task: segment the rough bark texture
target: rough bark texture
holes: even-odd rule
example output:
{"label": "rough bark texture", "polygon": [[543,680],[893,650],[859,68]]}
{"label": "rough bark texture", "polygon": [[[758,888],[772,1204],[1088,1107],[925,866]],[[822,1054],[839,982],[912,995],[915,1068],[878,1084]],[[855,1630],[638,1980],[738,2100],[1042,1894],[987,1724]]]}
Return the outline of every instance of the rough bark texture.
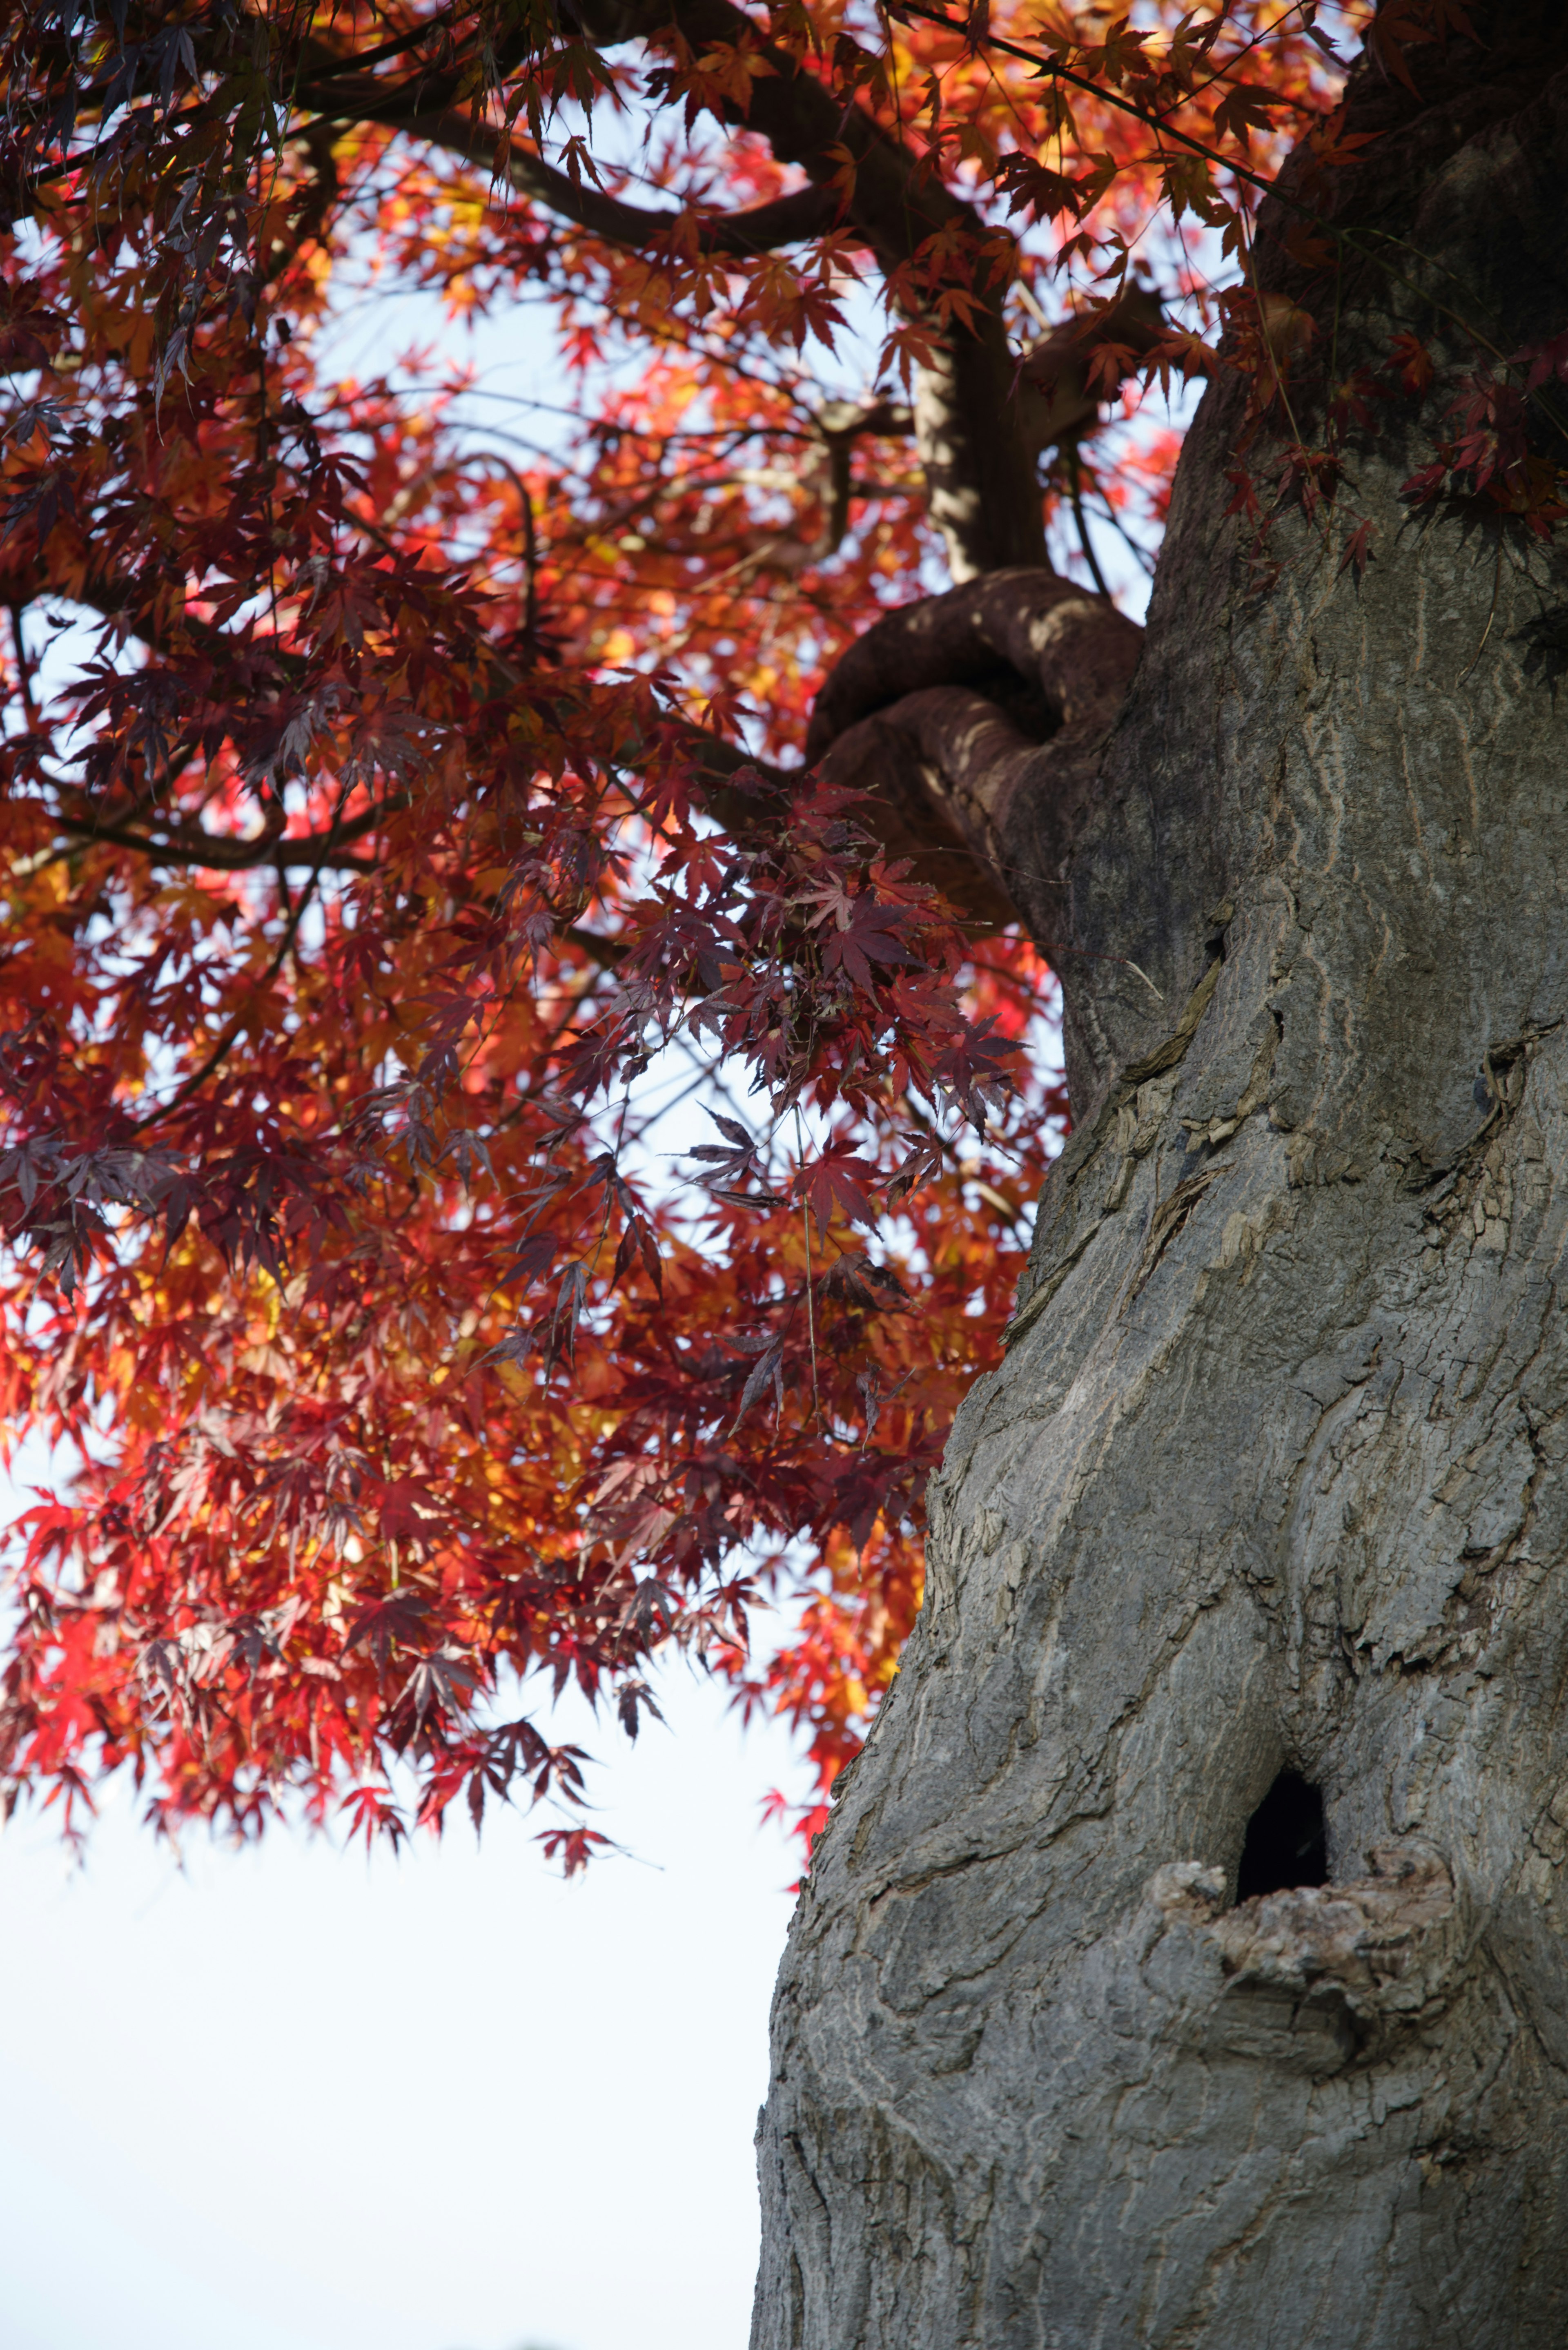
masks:
{"label": "rough bark texture", "polygon": [[[1414,521],[1397,492],[1428,451],[1398,419],[1355,461],[1355,502],[1379,530],[1365,581],[1337,572],[1345,526],[1279,525],[1273,586],[1251,581],[1224,482],[1241,394],[1217,390],[1190,436],[1141,665],[1065,857],[1067,1000],[1080,1128],[1052,1177],[1007,1364],[971,1395],[934,1492],[927,1602],[895,1690],[842,1791],[794,1923],[775,2006],[774,2084],[759,2137],[764,2229],[754,2350],[1068,2350],[1133,2343],[1217,2350],[1560,2350],[1568,2324],[1568,768],[1563,733],[1568,589],[1562,556],[1455,513]],[[1346,281],[1341,366],[1460,298],[1503,349],[1568,325],[1562,189],[1568,183],[1568,33],[1560,6],[1471,12],[1492,45],[1420,58],[1427,108],[1368,78],[1355,103],[1387,134],[1340,203],[1430,258]],[[1235,1904],[1246,1822],[1284,1765],[1324,1790],[1330,1883]]]}

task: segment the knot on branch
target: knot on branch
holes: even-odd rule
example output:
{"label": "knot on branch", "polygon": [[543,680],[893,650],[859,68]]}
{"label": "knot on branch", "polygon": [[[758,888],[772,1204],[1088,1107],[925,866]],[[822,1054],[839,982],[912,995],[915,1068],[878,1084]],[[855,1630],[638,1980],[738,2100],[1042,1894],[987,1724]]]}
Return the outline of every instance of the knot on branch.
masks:
{"label": "knot on branch", "polygon": [[875,795],[867,816],[890,855],[911,858],[919,879],[937,885],[977,930],[1023,920],[1046,952],[1060,936],[1064,868],[1081,819],[1093,796],[1102,748],[1126,695],[1142,632],[1105,599],[1043,569],[1017,567],[998,571],[878,620],[842,658],[817,697],[807,737],[806,754],[830,783]]}

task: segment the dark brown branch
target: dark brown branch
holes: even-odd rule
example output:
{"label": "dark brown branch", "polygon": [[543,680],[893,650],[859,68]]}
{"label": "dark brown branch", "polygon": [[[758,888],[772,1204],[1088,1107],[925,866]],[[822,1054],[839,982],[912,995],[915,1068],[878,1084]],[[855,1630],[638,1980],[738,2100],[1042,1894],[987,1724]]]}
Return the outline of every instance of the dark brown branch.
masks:
{"label": "dark brown branch", "polygon": [[[753,82],[747,113],[730,116],[766,138],[778,158],[806,172],[814,185],[747,212],[722,215],[637,207],[570,176],[524,148],[507,145],[484,120],[451,102],[459,86],[455,73],[394,83],[338,74],[328,87],[303,88],[298,100],[337,119],[375,120],[504,173],[516,191],[609,243],[635,251],[687,234],[704,251],[744,256],[824,234],[838,224],[864,241],[894,285],[905,314],[931,330],[930,359],[919,369],[911,422],[927,479],[930,517],[944,535],[954,576],[961,580],[1013,565],[1044,566],[1044,540],[1035,464],[1040,451],[1096,421],[1100,400],[1088,378],[1094,348],[1108,342],[1141,353],[1161,331],[1158,305],[1134,289],[1112,310],[1056,331],[1016,366],[1002,326],[1001,277],[976,278],[976,326],[939,325],[909,279],[920,245],[937,232],[961,224],[972,231],[979,272],[980,219],[857,103],[843,108],[820,83],[769,42],[734,0],[578,0],[574,12],[588,36],[600,42],[678,36],[697,52],[720,43],[755,50],[773,70]],[[831,476],[827,552],[847,528],[850,494],[848,449],[825,420]],[[842,195],[844,154],[854,161],[853,191]]]}
{"label": "dark brown branch", "polygon": [[613,972],[623,963],[628,951],[628,946],[620,940],[596,933],[577,925],[569,925],[561,933],[562,938],[579,948],[601,971]]}
{"label": "dark brown branch", "polygon": [[846,650],[817,696],[808,731],[805,755],[815,763],[855,723],[927,687],[958,685],[990,689],[1003,706],[1031,692],[1036,707],[1017,712],[1023,723],[1045,733],[1076,723],[1111,690],[1118,695],[1142,631],[1101,598],[1048,571],[1018,568],[888,613]]}
{"label": "dark brown branch", "polygon": [[7,606],[20,693],[29,729],[36,733],[38,726],[38,713],[33,691],[31,668],[26,652],[23,630],[23,606],[13,599]]}
{"label": "dark brown branch", "polygon": [[764,831],[774,831],[786,817],[800,774],[753,757],[741,747],[691,723],[682,726],[682,740],[689,748],[704,806],[714,821],[737,841]]}
{"label": "dark brown branch", "polygon": [[680,32],[698,50],[720,42],[756,47],[774,70],[753,84],[746,124],[767,139],[775,154],[826,184],[840,176],[846,149],[857,166],[846,222],[864,235],[882,270],[896,283],[906,273],[900,306],[932,335],[931,359],[917,374],[915,432],[927,479],[930,517],[944,536],[954,577],[961,578],[1013,564],[1041,565],[1045,560],[1042,505],[1033,465],[1011,400],[1014,367],[1002,322],[1001,279],[976,280],[976,327],[941,326],[908,286],[907,274],[924,241],[946,227],[971,231],[978,271],[982,233],[978,217],[859,106],[844,107],[785,53],[759,38],[755,25],[732,0],[680,0],[674,15]]}
{"label": "dark brown branch", "polygon": [[[700,250],[743,258],[824,234],[835,225],[839,209],[832,192],[815,184],[749,210],[715,214],[640,207],[625,203],[586,182],[577,182],[529,150],[513,144],[504,154],[504,174],[516,191],[605,241],[627,249],[644,250],[664,239],[689,234]],[[421,109],[403,114],[383,111],[377,118],[408,135],[493,170],[502,159],[497,133],[459,109]]]}
{"label": "dark brown branch", "polygon": [[806,749],[828,781],[875,795],[867,818],[891,854],[913,858],[919,878],[938,886],[978,929],[1022,919],[1044,952],[1066,932],[1064,895],[1067,858],[1094,793],[1101,753],[1137,662],[1142,632],[1106,601],[1046,572],[1019,569],[1000,573],[883,618],[846,652],[818,697]]}
{"label": "dark brown branch", "polygon": [[[980,256],[992,234],[896,136],[885,132],[858,102],[845,107],[785,52],[770,44],[733,0],[670,0],[649,6],[618,7],[614,0],[587,0],[575,11],[590,37],[600,42],[677,35],[699,53],[718,44],[745,47],[772,68],[752,83],[748,110],[729,117],[766,139],[778,160],[805,170],[815,187],[746,213],[701,221],[697,233],[716,251],[757,252],[841,224],[867,244],[909,318],[930,332],[930,360],[919,370],[914,421],[933,520],[944,535],[954,576],[963,578],[1010,565],[1044,562],[1042,501],[1013,389],[1014,365],[1001,316],[1004,276]],[[476,162],[493,163],[497,135],[455,104],[457,76],[429,75],[413,85],[344,78],[298,91],[296,102],[337,119],[378,121],[445,146]],[[676,230],[680,215],[642,211],[579,184],[521,151],[505,162],[514,185],[589,230],[637,249]],[[941,322],[911,279],[919,249],[934,234],[956,226],[971,231],[976,268],[974,328]],[[847,203],[838,193],[846,151],[856,168]]]}
{"label": "dark brown branch", "polygon": [[199,827],[178,827],[159,837],[124,827],[61,816],[53,818],[58,827],[88,846],[99,843],[125,847],[147,856],[152,863],[238,871],[270,864],[321,869],[330,865],[356,870],[375,869],[364,860],[340,857],[337,852],[375,829],[390,811],[410,805],[401,794],[347,823],[335,825],[326,833],[295,837],[275,831],[244,839],[210,835]]}

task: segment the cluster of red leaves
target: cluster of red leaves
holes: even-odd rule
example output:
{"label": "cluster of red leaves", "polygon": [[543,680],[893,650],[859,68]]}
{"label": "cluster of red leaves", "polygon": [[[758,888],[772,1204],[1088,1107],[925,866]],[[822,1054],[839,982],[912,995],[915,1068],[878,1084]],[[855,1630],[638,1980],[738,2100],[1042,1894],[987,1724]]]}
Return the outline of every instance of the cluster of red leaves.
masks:
{"label": "cluster of red leaves", "polygon": [[[792,1669],[815,1685],[819,1648],[855,1649],[860,1693],[841,1676],[810,1700],[825,1776],[847,1752],[919,1604],[919,1493],[966,1379],[994,1354],[1056,1097],[1047,1087],[970,1171],[951,1139],[983,1125],[1044,977],[1009,952],[954,993],[970,951],[941,908],[882,862],[853,813],[803,787],[781,819],[727,841],[693,811],[691,729],[660,681],[537,660],[524,619],[369,522],[389,505],[372,417],[350,420],[366,456],[306,421],[285,364],[192,377],[182,398],[118,432],[52,418],[10,461],[19,556],[30,527],[66,592],[119,598],[147,654],[116,660],[112,623],[72,705],[84,739],[72,754],[36,709],[5,743],[13,888],[0,1074],[8,1121],[0,1199],[13,1245],[6,1412],[71,1440],[91,1461],[69,1497],[32,1510],[4,1729],[16,1779],[72,1794],[122,1761],[150,1773],[155,1809],[256,1824],[288,1788],[395,1834],[392,1758],[417,1762],[423,1818],[525,1779],[535,1794],[575,1795],[580,1758],[482,1703],[531,1667],[614,1695],[634,1730],[648,1652],[673,1638],[743,1675],[748,1607],[796,1538],[827,1552],[843,1603],[805,1627]],[[680,1047],[762,1098],[750,1126],[729,1117],[699,1210],[641,1149],[646,1064]],[[180,514],[198,588],[159,613],[168,512]],[[893,1199],[904,1225],[872,1258],[856,1236]],[[594,1839],[576,1820],[545,1834],[572,1866]],[[42,526],[38,487],[65,476],[71,493]],[[797,1107],[814,1140],[791,1153]]]}
{"label": "cluster of red leaves", "polygon": [[[1295,351],[1277,341],[1269,382],[1260,371],[1231,481],[1234,494],[1228,510],[1257,525],[1251,553],[1259,575],[1272,577],[1280,567],[1268,550],[1271,529],[1282,514],[1299,510],[1337,552],[1337,568],[1361,577],[1375,550],[1376,526],[1346,494],[1349,451],[1375,441],[1393,414],[1418,411],[1439,383],[1437,361],[1421,338],[1406,329],[1396,334],[1380,366],[1362,365],[1330,387],[1321,405],[1324,434],[1311,443],[1301,438],[1292,411],[1292,359],[1309,349],[1316,333],[1310,314],[1296,306],[1282,304],[1275,322]],[[1477,516],[1498,536],[1511,525],[1546,540],[1568,515],[1568,427],[1542,390],[1568,380],[1568,338],[1558,335],[1450,371],[1442,388],[1451,394],[1435,421],[1430,459],[1403,484],[1401,494],[1417,508],[1446,503]],[[1262,483],[1244,461],[1258,431],[1268,418],[1290,426]]]}
{"label": "cluster of red leaves", "polygon": [[[975,942],[877,849],[856,806],[742,770],[704,800],[705,735],[750,724],[759,749],[787,750],[829,662],[876,610],[933,574],[919,480],[895,429],[859,440],[849,486],[810,366],[865,328],[864,253],[842,225],[784,255],[716,250],[706,224],[795,183],[741,115],[767,65],[751,36],[696,52],[675,32],[633,66],[524,5],[151,8],[38,1],[7,17],[0,359],[13,383],[0,457],[0,598],[8,607],[0,1018],[5,1427],[68,1442],[87,1466],[27,1515],[0,1732],[7,1785],[75,1802],[105,1770],[133,1769],[156,1814],[257,1825],[285,1799],[397,1835],[405,1763],[421,1819],[522,1786],[559,1807],[545,1842],[572,1867],[597,1841],[576,1805],[582,1758],[504,1702],[530,1672],[613,1700],[635,1733],[650,1653],[677,1641],[807,1730],[820,1800],[864,1732],[919,1604],[922,1490],[965,1386],[998,1357],[1028,1221],[1065,1103],[1031,1056],[1050,981],[1024,941]],[[1110,298],[1147,256],[1168,307],[1148,380],[1210,368],[1209,264],[1235,258],[1277,152],[1331,105],[1338,68],[1313,5],[1230,0],[1204,16],[893,7],[890,19],[784,0],[768,37],[971,204],[974,234],[938,234],[883,285],[888,310],[867,389],[897,396],[939,330],[1001,285],[1022,341],[1047,288]],[[330,380],[332,324],[367,270],[461,311],[543,301],[576,390],[566,432],[475,431],[464,385]],[[618,241],[493,179],[516,153],[572,186],[676,206],[641,242]],[[1073,474],[1147,541],[1161,522],[1177,435],[1165,432]],[[442,76],[485,134],[476,155],[416,117],[420,76]],[[672,1066],[713,1115],[679,1178],[664,1157]],[[747,1624],[769,1592],[793,1607],[784,1647],[755,1668]],[[601,127],[635,106],[650,130],[634,165]],[[74,681],[59,674],[58,629],[97,630]]]}

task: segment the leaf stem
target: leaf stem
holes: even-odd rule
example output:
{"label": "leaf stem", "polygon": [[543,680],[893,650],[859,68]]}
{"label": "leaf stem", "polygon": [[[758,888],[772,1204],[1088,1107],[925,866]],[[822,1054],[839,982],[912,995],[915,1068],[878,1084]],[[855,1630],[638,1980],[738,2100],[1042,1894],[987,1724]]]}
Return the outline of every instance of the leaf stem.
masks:
{"label": "leaf stem", "polygon": [[[822,1416],[819,1386],[817,1345],[815,1326],[809,1222],[810,1217],[809,1203],[803,1188],[802,1209],[805,1259],[805,1290],[812,1375],[814,1418],[820,1421]],[[797,1160],[804,1170],[805,1157],[801,1120],[798,1103],[794,1107],[797,1149]]]}

